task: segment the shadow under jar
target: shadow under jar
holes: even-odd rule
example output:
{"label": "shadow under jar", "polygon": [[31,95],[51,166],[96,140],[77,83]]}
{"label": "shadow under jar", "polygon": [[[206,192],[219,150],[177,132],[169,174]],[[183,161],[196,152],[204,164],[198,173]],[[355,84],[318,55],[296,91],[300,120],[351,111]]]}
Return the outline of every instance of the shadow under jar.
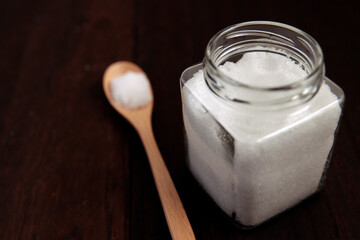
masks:
{"label": "shadow under jar", "polygon": [[[222,210],[242,227],[254,227],[288,209],[321,189],[323,185],[340,119],[345,96],[342,90],[325,76],[323,56],[320,46],[312,37],[300,30],[288,25],[272,22],[257,21],[243,23],[231,26],[217,33],[210,41],[207,46],[203,63],[189,67],[181,75],[181,88],[183,107],[183,117],[188,157],[187,164],[194,177]],[[284,58],[305,73],[304,77],[299,78],[291,82],[274,81],[273,77],[261,82],[242,81],[241,76],[230,75],[223,71],[226,62],[237,62],[245,59],[248,53]],[[274,63],[267,61],[265,68]]]}

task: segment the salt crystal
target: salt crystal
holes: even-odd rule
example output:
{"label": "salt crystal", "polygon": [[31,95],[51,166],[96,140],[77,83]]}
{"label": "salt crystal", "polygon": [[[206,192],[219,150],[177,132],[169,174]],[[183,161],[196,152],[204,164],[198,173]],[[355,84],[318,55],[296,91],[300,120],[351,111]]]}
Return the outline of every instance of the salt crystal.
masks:
{"label": "salt crystal", "polygon": [[123,75],[115,77],[111,82],[110,85],[111,94],[114,99],[116,103],[123,107],[130,109],[138,108],[144,106],[153,99],[150,84],[148,79],[144,73],[138,73],[129,71]]}

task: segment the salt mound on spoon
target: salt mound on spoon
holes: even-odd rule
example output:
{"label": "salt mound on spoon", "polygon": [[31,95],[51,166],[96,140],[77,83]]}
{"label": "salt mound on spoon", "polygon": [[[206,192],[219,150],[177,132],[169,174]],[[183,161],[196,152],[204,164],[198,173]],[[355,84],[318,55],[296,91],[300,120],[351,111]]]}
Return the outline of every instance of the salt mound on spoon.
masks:
{"label": "salt mound on spoon", "polygon": [[116,103],[123,107],[129,109],[133,109],[145,106],[149,102],[153,99],[150,88],[150,83],[148,79],[144,73],[139,73],[128,71],[123,75],[116,77],[111,81],[110,86],[111,94]]}

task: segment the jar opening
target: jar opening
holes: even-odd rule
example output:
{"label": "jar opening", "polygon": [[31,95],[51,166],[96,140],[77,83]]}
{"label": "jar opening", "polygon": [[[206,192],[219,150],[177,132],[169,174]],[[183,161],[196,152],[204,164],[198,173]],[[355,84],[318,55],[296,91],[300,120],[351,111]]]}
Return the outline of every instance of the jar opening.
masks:
{"label": "jar opening", "polygon": [[[210,89],[222,98],[233,101],[254,105],[272,105],[276,104],[295,105],[310,100],[317,92],[323,80],[324,74],[324,67],[322,50],[317,42],[310,36],[304,32],[291,26],[274,22],[260,21],[242,23],[231,26],[217,33],[208,43],[203,64],[204,74],[205,79]],[[267,84],[262,85],[239,81],[221,70],[222,65],[226,62],[236,62],[248,53],[257,53],[270,53],[287,58],[300,67],[306,72],[306,76],[289,83],[271,85]]]}

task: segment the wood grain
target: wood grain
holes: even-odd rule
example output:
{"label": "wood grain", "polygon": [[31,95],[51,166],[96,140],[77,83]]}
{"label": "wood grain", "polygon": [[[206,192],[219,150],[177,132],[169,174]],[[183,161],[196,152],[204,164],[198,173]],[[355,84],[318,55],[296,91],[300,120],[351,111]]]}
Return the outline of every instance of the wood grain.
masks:
{"label": "wood grain", "polygon": [[[1,239],[171,239],[158,194],[141,140],[130,124],[113,110],[104,96],[101,83],[104,71],[110,63],[120,60],[134,61],[144,69],[152,83],[155,99],[152,123],[156,140],[185,208],[197,239],[360,239],[360,190],[359,186],[360,158],[360,101],[359,97],[360,59],[359,3],[355,1],[245,1],[165,1],[131,0],[53,1],[37,0],[31,1],[0,1],[0,235]],[[206,44],[213,35],[224,27],[248,20],[271,20],[290,24],[307,32],[319,42],[324,52],[327,76],[343,88],[346,98],[344,114],[325,185],[323,191],[291,210],[251,231],[242,231],[232,225],[196,182],[185,166],[185,158],[179,77],[186,67],[202,61]]]}

